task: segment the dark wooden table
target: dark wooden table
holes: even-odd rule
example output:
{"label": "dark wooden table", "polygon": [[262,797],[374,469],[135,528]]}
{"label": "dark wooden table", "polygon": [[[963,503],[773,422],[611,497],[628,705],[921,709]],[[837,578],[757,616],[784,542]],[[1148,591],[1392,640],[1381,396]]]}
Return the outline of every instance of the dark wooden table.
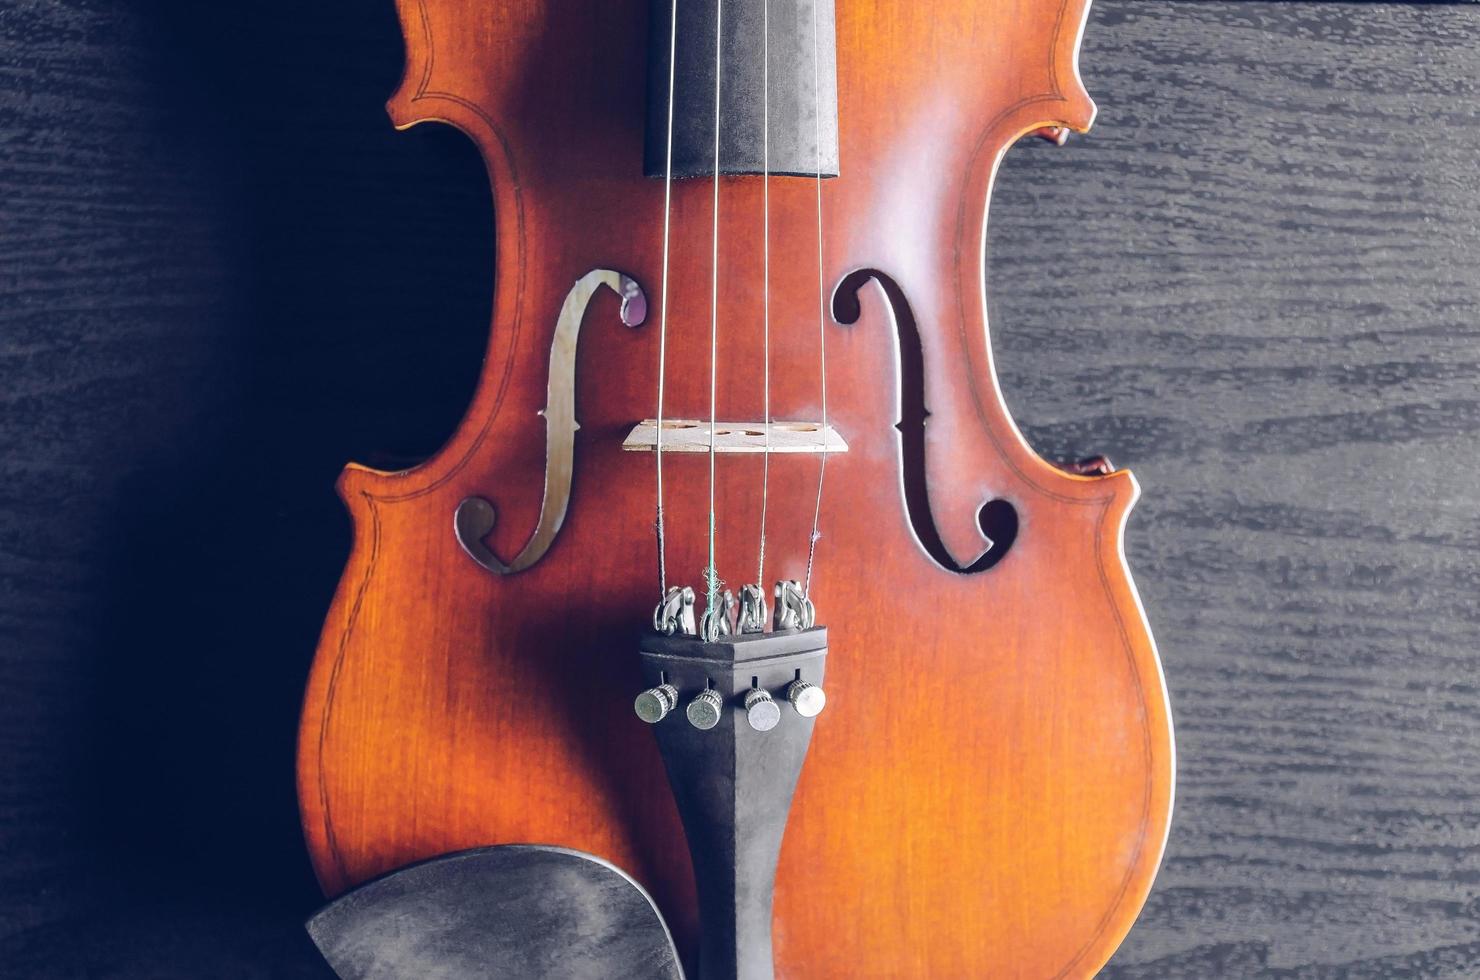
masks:
{"label": "dark wooden table", "polygon": [[[1480,6],[1099,0],[1086,39],[1082,71],[1103,112],[1095,132],[1062,148],[1027,144],[1005,163],[992,228],[996,347],[1009,400],[1032,441],[1051,457],[1106,453],[1137,472],[1146,492],[1128,530],[1129,553],[1164,654],[1180,741],[1178,806],[1165,867],[1140,923],[1106,974],[1115,977],[1469,977],[1480,974],[1480,461]],[[300,921],[318,902],[295,823],[292,747],[301,682],[348,537],[331,482],[346,458],[381,462],[428,453],[462,412],[482,349],[493,251],[482,168],[461,138],[443,129],[393,134],[379,108],[400,75],[400,40],[389,4],[336,0],[284,9],[169,0],[11,0],[0,8],[0,974],[9,977],[323,977]]]}

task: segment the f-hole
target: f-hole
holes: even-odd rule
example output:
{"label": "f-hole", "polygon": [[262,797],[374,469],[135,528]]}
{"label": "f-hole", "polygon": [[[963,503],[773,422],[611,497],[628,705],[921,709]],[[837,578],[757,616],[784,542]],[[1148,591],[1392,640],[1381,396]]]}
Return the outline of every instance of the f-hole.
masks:
{"label": "f-hole", "polygon": [[852,325],[861,317],[860,292],[871,280],[879,285],[893,318],[898,340],[899,417],[895,426],[900,435],[903,494],[909,519],[923,548],[940,567],[962,574],[974,574],[988,570],[1003,560],[1012,548],[1020,528],[1017,510],[1008,500],[997,498],[986,501],[977,513],[977,522],[989,545],[977,558],[963,566],[945,548],[931,511],[926,476],[925,427],[930,414],[925,399],[923,344],[915,317],[901,288],[890,276],[876,269],[859,269],[845,276],[833,293],[832,315],[839,324]]}

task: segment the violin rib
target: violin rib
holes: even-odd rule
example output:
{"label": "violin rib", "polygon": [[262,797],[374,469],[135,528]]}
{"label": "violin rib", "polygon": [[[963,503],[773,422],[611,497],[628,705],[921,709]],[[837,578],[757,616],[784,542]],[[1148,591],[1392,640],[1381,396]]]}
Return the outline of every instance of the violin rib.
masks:
{"label": "violin rib", "polygon": [[[1164,848],[1174,793],[1172,722],[1158,656],[1123,554],[1123,529],[1138,492],[1131,474],[1072,475],[1040,459],[1019,434],[998,391],[988,334],[984,272],[987,204],[1000,158],[1021,135],[1048,127],[1086,130],[1095,114],[1075,64],[1089,0],[837,0],[839,176],[825,181],[824,278],[830,288],[877,269],[893,289],[859,287],[852,324],[827,319],[828,421],[849,451],[830,455],[812,596],[829,629],[828,699],[795,794],[775,890],[774,946],[778,976],[809,977],[1091,977],[1109,958],[1144,903]],[[622,450],[632,428],[655,414],[664,182],[642,176],[648,1],[397,0],[407,44],[406,74],[388,109],[398,128],[432,120],[457,126],[481,151],[493,189],[497,263],[488,351],[473,404],[445,446],[421,467],[393,474],[350,465],[338,485],[356,526],[352,549],[311,669],[300,734],[298,781],[304,830],[318,879],[330,895],[416,861],[469,848],[514,842],[589,851],[629,873],[651,893],[683,954],[692,955],[698,930],[689,857],[653,736],[630,710],[640,675],[631,651],[659,596],[653,538],[653,453]],[[553,342],[571,286],[592,269],[622,269],[651,305],[640,329],[622,327],[622,298],[609,288],[592,294],[572,362],[576,412],[567,511],[537,560],[512,575],[491,572],[460,545],[453,518],[463,500],[480,497],[497,511],[482,542],[490,555],[517,556],[540,527],[547,483],[547,406]],[[819,419],[815,184],[786,177],[771,184],[774,418]],[[762,197],[756,178],[721,181],[720,417],[765,419],[759,376]],[[675,183],[669,305],[667,418],[708,418],[711,212],[708,181]],[[767,524],[767,575],[804,578],[818,454],[773,456]],[[707,471],[703,454],[665,454],[669,584],[698,586],[706,558]],[[732,452],[717,461],[719,569],[737,591],[756,565],[761,469],[755,454]],[[981,514],[990,501],[1009,503],[1017,523],[1009,551],[988,565]],[[908,392],[919,391],[918,452],[899,427]],[[903,302],[919,338],[915,355],[900,340]]]}

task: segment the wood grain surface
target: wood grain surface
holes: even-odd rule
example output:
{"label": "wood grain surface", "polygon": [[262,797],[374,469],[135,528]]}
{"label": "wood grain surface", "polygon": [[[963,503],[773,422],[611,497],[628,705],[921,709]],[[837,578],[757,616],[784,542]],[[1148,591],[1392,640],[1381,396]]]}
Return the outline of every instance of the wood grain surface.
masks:
{"label": "wood grain surface", "polygon": [[[1477,314],[1480,310],[1479,12],[1470,7],[1100,0],[1087,31],[1081,71],[1102,112],[1094,132],[1061,148],[1028,144],[1008,156],[992,211],[993,275],[1019,284],[994,290],[997,360],[1015,416],[1046,455],[1105,453],[1136,470],[1144,489],[1127,545],[1166,663],[1179,735],[1179,799],[1166,863],[1143,916],[1107,976],[1469,977],[1480,971],[1480,760],[1476,724]],[[309,656],[349,538],[331,483],[345,459],[426,453],[450,431],[471,390],[487,318],[488,192],[472,150],[448,132],[390,133],[380,106],[398,79],[401,54],[393,12],[344,0],[296,10],[292,22],[197,4],[15,0],[0,19],[0,692],[0,975],[53,977],[323,976],[300,921],[318,903],[296,826],[291,780],[294,721]],[[1036,290],[1068,252],[1076,274]]]}

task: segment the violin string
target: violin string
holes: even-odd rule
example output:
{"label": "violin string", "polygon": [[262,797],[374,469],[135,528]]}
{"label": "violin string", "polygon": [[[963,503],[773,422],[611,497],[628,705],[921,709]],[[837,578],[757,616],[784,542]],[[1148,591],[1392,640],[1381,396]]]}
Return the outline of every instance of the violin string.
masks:
{"label": "violin string", "polygon": [[656,515],[655,524],[660,592],[660,602],[667,598],[663,465],[663,436],[669,286],[675,81],[676,77],[676,44],[678,0],[673,0],[671,7],[666,149],[659,342],[659,356],[656,417]]}
{"label": "violin string", "polygon": [[769,0],[763,3],[763,266],[763,382],[765,446],[763,460],[759,550],[756,585],[763,590],[765,580],[766,522],[768,506],[768,488],[771,447],[770,332],[771,325],[770,266],[769,110]]}
{"label": "violin string", "polygon": [[723,0],[716,0],[714,127],[713,221],[712,234],[710,384],[709,455],[708,565],[705,572],[706,598],[706,612],[713,621],[717,612],[720,581],[717,570],[715,541],[716,533],[715,493],[717,409],[718,299],[720,216],[719,208],[720,196],[721,93]]}
{"label": "violin string", "polygon": [[823,230],[821,98],[820,87],[820,51],[818,13],[819,0],[812,0],[812,11],[814,70],[814,121],[815,127],[817,239],[819,297],[819,358],[821,405],[821,455],[813,524],[808,545],[808,554],[803,592],[810,596],[816,549],[820,536],[820,516],[828,457],[828,446],[826,344],[826,295]]}

